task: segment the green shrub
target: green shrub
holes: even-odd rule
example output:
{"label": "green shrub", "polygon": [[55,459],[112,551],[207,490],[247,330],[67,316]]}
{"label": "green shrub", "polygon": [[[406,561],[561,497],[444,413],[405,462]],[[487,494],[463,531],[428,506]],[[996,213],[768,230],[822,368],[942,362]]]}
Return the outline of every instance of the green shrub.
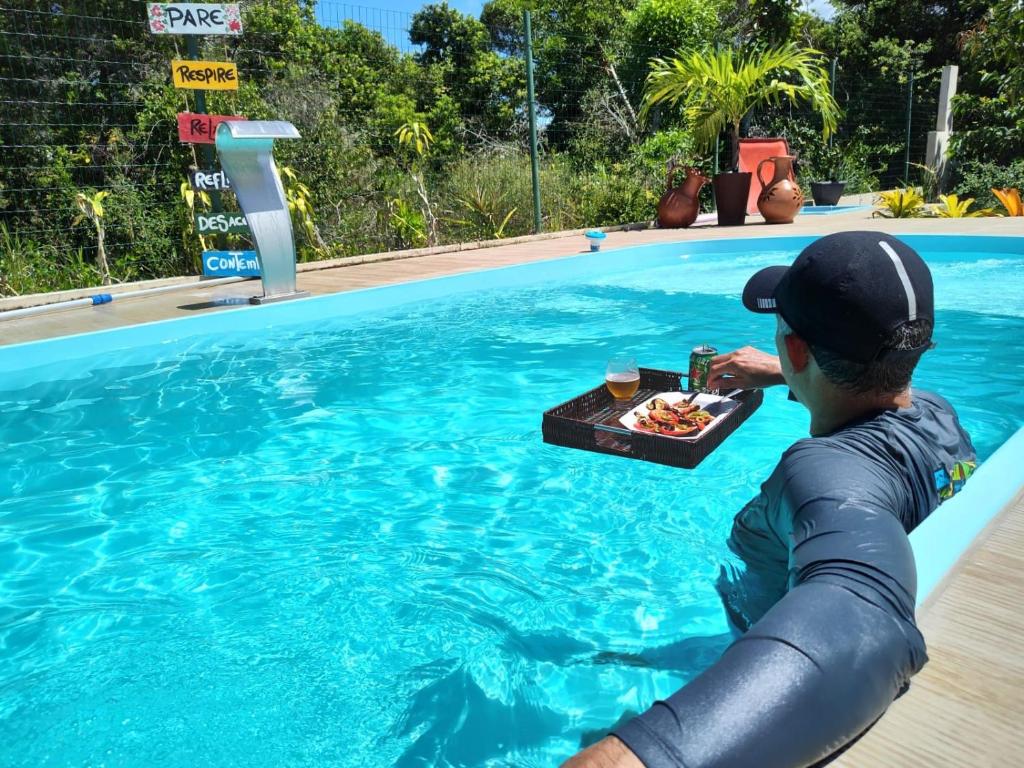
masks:
{"label": "green shrub", "polygon": [[954,165],[954,191],[962,198],[970,197],[976,199],[976,205],[983,208],[992,207],[1001,210],[1001,205],[991,191],[992,188],[1016,188],[1024,192],[1024,158],[1020,158],[1007,165],[1003,165],[993,162],[976,160]]}
{"label": "green shrub", "polygon": [[660,184],[656,189],[635,174],[626,173],[623,166],[617,165],[608,170],[603,167],[582,180],[580,202],[585,226],[605,226],[652,220],[656,213],[656,206],[661,194]]}
{"label": "green shrub", "polygon": [[86,260],[81,249],[60,249],[48,243],[41,243],[12,232],[4,222],[0,222],[0,296],[13,296],[98,285],[100,278],[98,271]]}

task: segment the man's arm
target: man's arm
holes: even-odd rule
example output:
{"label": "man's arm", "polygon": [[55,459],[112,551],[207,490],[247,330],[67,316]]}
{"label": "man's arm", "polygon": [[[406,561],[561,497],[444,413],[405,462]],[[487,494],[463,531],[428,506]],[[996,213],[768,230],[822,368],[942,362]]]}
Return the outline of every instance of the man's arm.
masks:
{"label": "man's arm", "polygon": [[[790,506],[792,588],[750,631],[731,646],[717,663],[666,701],[657,702],[645,713],[617,730],[615,734],[647,768],[741,768],[796,768],[813,764],[852,741],[877,720],[926,660],[923,640],[912,622],[916,576],[910,544],[899,521],[853,479],[811,462],[796,462],[802,473],[792,478],[794,506]],[[814,495],[824,480],[825,484],[851,489],[836,495]],[[607,764],[625,768],[629,762]],[[602,763],[578,763],[589,768]]]}
{"label": "man's arm", "polygon": [[575,756],[563,764],[561,768],[644,768],[643,764],[636,755],[625,746],[623,742],[612,735],[603,739]]}
{"label": "man's arm", "polygon": [[782,373],[778,357],[748,346],[724,354],[718,355],[712,359],[709,370],[708,385],[709,389],[731,389],[736,388],[745,389],[764,388],[785,383]]}

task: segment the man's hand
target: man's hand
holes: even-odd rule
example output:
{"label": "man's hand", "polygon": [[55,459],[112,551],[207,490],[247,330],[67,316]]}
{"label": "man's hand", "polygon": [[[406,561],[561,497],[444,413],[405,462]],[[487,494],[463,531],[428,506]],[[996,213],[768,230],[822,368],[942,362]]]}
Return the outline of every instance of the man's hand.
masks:
{"label": "man's hand", "polygon": [[708,389],[731,389],[735,388],[746,389],[763,388],[785,383],[781,370],[779,358],[748,346],[737,350],[717,356],[712,359],[709,371]]}
{"label": "man's hand", "polygon": [[644,768],[643,764],[625,744],[614,736],[608,736],[561,764],[561,768]]}

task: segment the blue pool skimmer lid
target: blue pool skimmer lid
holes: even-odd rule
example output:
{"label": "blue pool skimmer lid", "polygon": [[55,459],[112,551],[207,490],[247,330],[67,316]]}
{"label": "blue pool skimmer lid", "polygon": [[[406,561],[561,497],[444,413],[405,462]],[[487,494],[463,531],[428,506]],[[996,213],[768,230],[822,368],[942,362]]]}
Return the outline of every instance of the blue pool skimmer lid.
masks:
{"label": "blue pool skimmer lid", "polygon": [[[69,376],[82,373],[79,361],[116,351],[122,360],[141,348],[146,359],[175,357],[196,344],[198,336],[217,339],[227,330],[239,334],[314,321],[328,314],[344,316],[473,291],[532,285],[544,281],[583,278],[592,275],[595,267],[627,272],[637,265],[625,256],[634,251],[647,267],[660,260],[673,264],[683,255],[727,253],[735,250],[737,238],[633,246],[548,260],[325,295],[257,307],[245,306],[230,310],[0,347],[0,366],[9,381],[16,377],[31,380],[40,366],[48,366],[45,378],[51,378],[53,364],[65,365]],[[1024,484],[1024,427],[997,449],[976,471],[962,491],[941,506],[910,534],[918,571],[918,604],[924,601],[992,519],[1017,496]],[[1024,236],[896,235],[920,250],[1020,253],[1024,257]],[[740,239],[746,249],[799,250],[818,237],[811,235]]]}

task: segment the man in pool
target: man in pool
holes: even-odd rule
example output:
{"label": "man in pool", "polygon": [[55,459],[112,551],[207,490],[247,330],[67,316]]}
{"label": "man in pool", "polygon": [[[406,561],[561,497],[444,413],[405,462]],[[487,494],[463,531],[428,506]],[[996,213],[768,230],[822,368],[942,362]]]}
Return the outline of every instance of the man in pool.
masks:
{"label": "man in pool", "polygon": [[678,691],[568,761],[565,768],[680,768],[739,767],[792,768],[825,764],[871,727],[927,660],[923,639],[915,624],[916,570],[907,534],[965,482],[975,465],[975,452],[952,407],[941,396],[910,389],[911,375],[921,355],[932,346],[933,290],[929,268],[909,246],[883,233],[851,232],[823,237],[806,248],[790,267],[769,267],[752,276],[743,292],[743,304],[752,311],[777,315],[776,357],[746,347],[712,361],[710,387],[762,387],[786,383],[793,398],[810,410],[810,435],[789,447],[757,496],[736,515],[729,543],[741,567],[724,571],[719,586],[729,617],[743,633],[709,669]]}

